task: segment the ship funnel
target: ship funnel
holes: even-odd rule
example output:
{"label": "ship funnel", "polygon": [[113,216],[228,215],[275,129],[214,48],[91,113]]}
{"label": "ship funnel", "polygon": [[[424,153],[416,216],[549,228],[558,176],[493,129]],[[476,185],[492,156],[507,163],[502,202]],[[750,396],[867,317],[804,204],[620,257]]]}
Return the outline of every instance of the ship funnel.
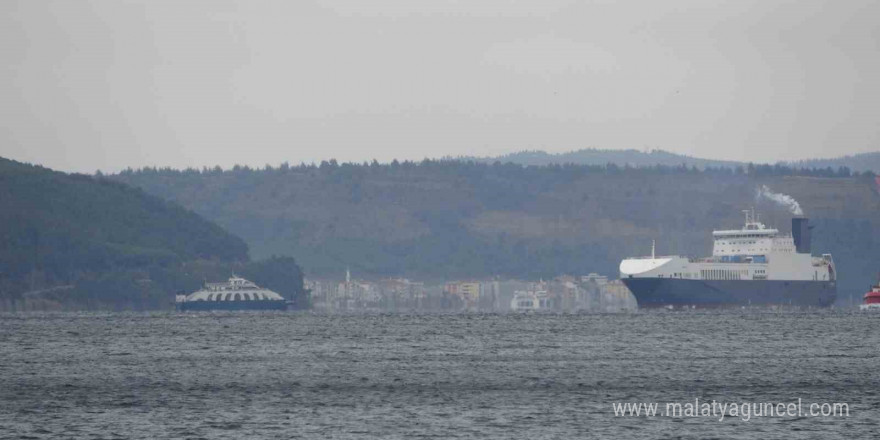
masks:
{"label": "ship funnel", "polygon": [[811,254],[811,232],[812,226],[808,226],[808,219],[803,217],[792,218],[792,235],[797,253],[802,253]]}

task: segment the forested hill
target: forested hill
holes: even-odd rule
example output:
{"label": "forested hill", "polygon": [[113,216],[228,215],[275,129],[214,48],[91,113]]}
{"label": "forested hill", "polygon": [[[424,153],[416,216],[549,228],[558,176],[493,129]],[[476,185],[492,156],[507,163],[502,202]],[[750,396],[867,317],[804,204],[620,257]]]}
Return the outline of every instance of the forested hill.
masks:
{"label": "forested hill", "polygon": [[[573,164],[582,165],[603,165],[611,163],[621,166],[641,167],[658,165],[695,167],[702,169],[709,167],[725,167],[729,168],[748,167],[748,163],[700,158],[655,149],[650,151],[597,149],[591,148],[562,153],[549,153],[542,151],[523,151],[495,157],[476,158],[472,157],[462,159],[488,163],[499,161],[503,163],[510,162],[525,165]],[[880,174],[880,152],[872,152],[826,159],[815,159],[780,163],[780,165],[793,168],[820,169],[827,173],[836,172],[843,167],[855,172],[873,171]]]}
{"label": "forested hill", "polygon": [[579,274],[595,271],[614,276],[621,257],[649,254],[651,239],[657,239],[658,253],[704,255],[711,252],[711,230],[742,225],[741,210],[756,206],[767,222],[788,231],[790,216],[786,210],[766,201],[755,200],[758,186],[796,197],[815,226],[815,251],[834,253],[847,288],[861,290],[877,272],[880,201],[872,174],[852,175],[845,170],[826,178],[827,170],[799,171],[777,166],[749,166],[737,169],[698,169],[681,167],[556,166],[526,167],[514,164],[437,161],[363,165],[341,164],[332,161],[312,166],[191,170],[184,171],[148,169],[124,172],[112,177],[178,202],[215,221],[248,241],[253,255],[293,254],[310,276],[341,276],[348,266],[358,277],[400,276],[428,279],[504,276],[535,279],[564,273]]}
{"label": "forested hill", "polygon": [[0,309],[14,308],[13,302],[22,302],[27,298],[74,308],[167,308],[176,289],[190,289],[198,286],[209,273],[217,277],[228,276],[233,267],[246,268],[249,262],[248,247],[244,241],[187,209],[119,182],[101,177],[63,173],[0,158],[0,285]]}

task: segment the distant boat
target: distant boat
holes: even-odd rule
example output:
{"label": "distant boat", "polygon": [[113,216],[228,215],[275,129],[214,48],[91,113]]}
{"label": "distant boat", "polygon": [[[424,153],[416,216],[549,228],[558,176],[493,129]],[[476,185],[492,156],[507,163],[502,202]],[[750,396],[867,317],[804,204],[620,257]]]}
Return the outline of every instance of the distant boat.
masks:
{"label": "distant boat", "polygon": [[227,282],[219,283],[206,283],[202,289],[187,295],[177,295],[175,300],[176,308],[181,311],[220,310],[285,310],[287,306],[286,302],[280,294],[265,288],[261,288],[251,281],[233,275]]}
{"label": "distant boat", "polygon": [[511,301],[511,310],[518,312],[530,312],[547,311],[550,307],[550,302],[548,292],[541,290],[535,291],[529,290],[527,291],[516,291],[512,300]]}
{"label": "distant boat", "polygon": [[878,279],[878,283],[870,288],[870,291],[866,293],[863,300],[864,302],[860,306],[860,310],[876,310],[880,311],[880,279]]}

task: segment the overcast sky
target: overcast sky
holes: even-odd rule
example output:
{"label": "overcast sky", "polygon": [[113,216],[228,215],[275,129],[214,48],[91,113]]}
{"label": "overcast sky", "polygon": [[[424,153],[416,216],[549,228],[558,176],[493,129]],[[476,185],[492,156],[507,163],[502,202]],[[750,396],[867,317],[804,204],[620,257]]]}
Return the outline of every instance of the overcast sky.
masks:
{"label": "overcast sky", "polygon": [[409,159],[462,155],[495,155],[527,149],[560,152],[583,148],[658,148],[707,158],[771,161],[880,151],[880,1],[817,1],[500,1],[335,0],[85,1],[2,0],[0,8],[0,156],[70,171],[116,171],[129,166],[224,166],[310,162],[333,158],[342,161]]}

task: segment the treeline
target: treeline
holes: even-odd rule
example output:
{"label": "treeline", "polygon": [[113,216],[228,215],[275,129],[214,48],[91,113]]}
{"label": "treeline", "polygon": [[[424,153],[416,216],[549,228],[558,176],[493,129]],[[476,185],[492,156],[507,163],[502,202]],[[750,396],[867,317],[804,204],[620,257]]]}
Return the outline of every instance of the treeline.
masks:
{"label": "treeline", "polygon": [[686,174],[702,174],[713,176],[745,175],[755,177],[799,176],[831,178],[870,177],[877,175],[872,171],[856,172],[846,166],[830,167],[801,167],[782,164],[749,164],[732,166],[711,166],[699,167],[685,164],[675,165],[658,164],[641,166],[621,165],[615,163],[597,164],[553,163],[542,165],[523,165],[513,162],[496,161],[491,163],[483,161],[449,159],[413,161],[393,161],[386,164],[377,161],[358,163],[345,162],[340,163],[333,158],[319,163],[292,165],[286,162],[274,167],[268,164],[261,168],[255,168],[245,165],[236,165],[229,169],[218,167],[187,168],[180,170],[168,167],[145,167],[137,169],[129,168],[120,172],[120,175],[150,174],[165,175],[213,175],[227,173],[246,173],[328,171],[336,171],[362,174],[392,172],[396,169],[446,171],[451,175],[497,173],[502,176],[525,178],[548,174],[561,178],[599,174],[624,174],[638,176]]}
{"label": "treeline", "polygon": [[863,171],[872,170],[876,172],[880,169],[880,151],[877,152],[863,153],[852,155],[848,155],[836,158],[816,159],[793,161],[782,163],[785,165],[798,168],[822,168],[820,169],[847,167],[851,168],[855,171]]}
{"label": "treeline", "polygon": [[64,173],[0,158],[0,248],[0,298],[6,306],[29,299],[48,301],[68,307],[99,308],[168,308],[176,290],[192,288],[206,274],[191,270],[192,262],[207,262],[228,277],[232,270],[253,271],[267,280],[274,279],[270,269],[283,270],[299,276],[298,292],[302,290],[301,272],[293,260],[274,260],[264,263],[250,262],[247,244],[240,238],[185,208],[114,180],[103,177]]}
{"label": "treeline", "polygon": [[[624,150],[615,150],[589,148],[559,153],[548,153],[540,150],[515,152],[494,158],[488,157],[460,157],[459,159],[491,163],[496,161],[517,163],[523,165],[542,165],[570,163],[583,165],[626,164],[637,167],[660,165],[675,166],[683,164],[688,167],[695,166],[701,170],[708,167],[725,168],[748,167],[748,163],[736,161],[709,159],[688,156],[657,149],[642,151],[632,149]],[[836,172],[842,167],[849,168],[854,172],[880,171],[880,152],[872,152],[827,159],[816,159],[796,161],[778,162],[781,166],[795,169],[816,170],[827,173],[829,169]]]}

